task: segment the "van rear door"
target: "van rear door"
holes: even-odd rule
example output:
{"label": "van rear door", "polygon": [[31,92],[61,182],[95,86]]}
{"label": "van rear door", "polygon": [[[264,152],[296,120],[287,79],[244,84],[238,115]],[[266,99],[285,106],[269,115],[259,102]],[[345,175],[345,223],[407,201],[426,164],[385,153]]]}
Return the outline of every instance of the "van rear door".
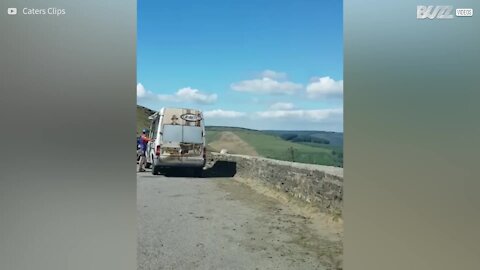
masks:
{"label": "van rear door", "polygon": [[202,155],[203,144],[204,142],[203,135],[203,131],[202,127],[193,126],[171,125],[163,125],[163,153],[173,156],[198,156]]}
{"label": "van rear door", "polygon": [[183,138],[182,142],[186,143],[199,144],[203,144],[203,130],[201,127],[195,126],[183,126]]}
{"label": "van rear door", "polygon": [[148,118],[153,121],[151,123],[149,133],[149,138],[152,139],[148,142],[146,154],[147,158],[147,162],[153,164],[153,160],[152,157],[154,152],[155,154],[155,143],[158,132],[159,122],[159,117],[158,113],[156,113]]}

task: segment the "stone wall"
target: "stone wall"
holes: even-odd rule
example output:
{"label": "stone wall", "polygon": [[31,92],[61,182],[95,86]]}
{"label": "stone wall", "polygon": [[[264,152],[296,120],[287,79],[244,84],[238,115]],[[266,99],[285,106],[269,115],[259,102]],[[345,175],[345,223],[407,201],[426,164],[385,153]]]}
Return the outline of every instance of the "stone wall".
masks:
{"label": "stone wall", "polygon": [[229,154],[211,153],[209,156],[210,162],[225,161],[236,163],[236,172],[235,176],[252,181],[257,181],[266,186],[275,190],[309,203],[318,208],[323,212],[335,215],[341,215],[343,202],[343,168],[290,162],[257,157]]}

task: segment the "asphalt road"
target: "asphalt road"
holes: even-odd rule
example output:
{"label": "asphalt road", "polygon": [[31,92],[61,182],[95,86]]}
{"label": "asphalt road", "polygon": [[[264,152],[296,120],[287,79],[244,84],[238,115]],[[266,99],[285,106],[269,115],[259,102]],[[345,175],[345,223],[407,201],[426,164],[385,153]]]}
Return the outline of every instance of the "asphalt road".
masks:
{"label": "asphalt road", "polygon": [[137,174],[138,247],[137,251],[138,269],[295,269],[338,269],[342,251],[341,235],[314,217],[303,215],[298,211],[276,200],[256,192],[246,185],[230,178],[198,178],[154,176],[148,172]]}

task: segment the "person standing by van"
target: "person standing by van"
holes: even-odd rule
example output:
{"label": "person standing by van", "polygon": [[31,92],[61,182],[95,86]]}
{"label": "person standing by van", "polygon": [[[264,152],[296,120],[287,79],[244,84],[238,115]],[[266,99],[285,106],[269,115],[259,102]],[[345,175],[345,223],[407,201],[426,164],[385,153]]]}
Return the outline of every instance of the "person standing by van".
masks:
{"label": "person standing by van", "polygon": [[144,129],[140,138],[140,156],[138,172],[143,172],[145,171],[146,155],[146,154],[148,143],[151,139],[146,135],[147,131],[148,130]]}

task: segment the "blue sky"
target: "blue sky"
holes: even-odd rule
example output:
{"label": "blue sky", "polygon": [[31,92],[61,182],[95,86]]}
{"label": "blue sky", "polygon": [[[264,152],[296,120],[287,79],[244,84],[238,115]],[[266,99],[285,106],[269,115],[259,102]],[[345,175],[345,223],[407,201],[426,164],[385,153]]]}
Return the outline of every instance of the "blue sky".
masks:
{"label": "blue sky", "polygon": [[343,131],[343,12],[342,1],[330,0],[288,0],[172,1],[139,0],[138,6],[137,59],[137,103],[155,110],[165,107],[179,107],[198,108],[204,111],[206,125],[227,125],[259,129],[310,130]]}

